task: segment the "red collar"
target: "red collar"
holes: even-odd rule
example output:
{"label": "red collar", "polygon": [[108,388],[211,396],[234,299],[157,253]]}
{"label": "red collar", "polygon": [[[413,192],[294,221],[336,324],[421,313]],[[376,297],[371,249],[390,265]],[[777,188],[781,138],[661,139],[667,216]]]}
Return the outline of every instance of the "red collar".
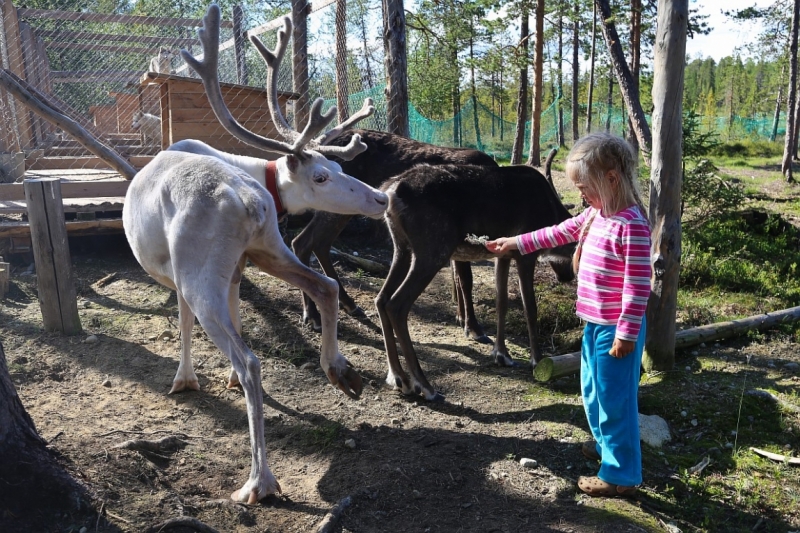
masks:
{"label": "red collar", "polygon": [[277,182],[276,161],[268,161],[266,167],[266,187],[272,196],[276,208],[277,216],[279,221],[286,217],[288,214],[282,203],[277,186]]}

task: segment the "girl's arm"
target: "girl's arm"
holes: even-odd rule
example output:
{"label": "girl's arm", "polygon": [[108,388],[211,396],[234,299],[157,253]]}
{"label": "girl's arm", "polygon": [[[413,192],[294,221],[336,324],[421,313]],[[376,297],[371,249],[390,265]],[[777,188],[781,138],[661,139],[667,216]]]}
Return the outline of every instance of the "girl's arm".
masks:
{"label": "girl's arm", "polygon": [[499,254],[518,249],[524,255],[542,249],[556,247],[576,241],[588,212],[593,208],[588,209],[572,218],[566,220],[558,225],[540,229],[533,232],[522,234],[515,237],[502,237],[486,243],[487,249],[491,252]]}
{"label": "girl's arm", "polygon": [[650,294],[651,288],[650,277],[651,279],[650,248],[651,243],[649,226],[646,220],[639,218],[635,218],[623,226],[621,240],[624,264],[622,303],[622,309],[617,325],[617,339],[635,342],[638,336]]}

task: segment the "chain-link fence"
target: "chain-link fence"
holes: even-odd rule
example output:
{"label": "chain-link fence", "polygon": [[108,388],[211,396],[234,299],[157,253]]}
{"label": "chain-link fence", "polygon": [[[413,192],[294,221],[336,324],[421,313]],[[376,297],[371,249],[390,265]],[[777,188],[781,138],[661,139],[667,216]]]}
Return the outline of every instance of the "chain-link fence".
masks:
{"label": "chain-link fence", "polygon": [[[46,3],[46,8],[19,7],[8,0],[2,0],[2,38],[0,42],[2,68],[13,76],[21,90],[11,92],[6,85],[0,90],[0,151],[7,156],[3,162],[4,182],[21,177],[15,163],[24,160],[24,171],[69,171],[73,174],[110,166],[84,147],[68,130],[41,117],[41,106],[67,117],[93,138],[113,149],[138,169],[163,147],[185,138],[199,139],[223,150],[255,155],[261,152],[233,139],[218,123],[208,103],[202,83],[177,53],[182,48],[199,57],[203,51],[196,35],[205,6],[192,10],[154,3],[149,10],[137,3],[136,14],[103,14],[89,6],[67,0]],[[375,33],[381,25],[381,12],[365,8],[350,20],[334,0],[321,0],[292,15],[295,25],[288,51],[277,73],[278,100],[290,124],[302,132],[310,103],[319,96],[338,104],[340,119],[358,110],[363,102],[349,101],[347,95],[383,91],[383,52]],[[270,50],[276,46],[276,35],[291,9],[223,6],[219,40],[219,76],[225,101],[235,118],[247,128],[262,135],[282,140],[272,124],[267,99],[265,63],[248,39],[255,34]],[[376,114],[360,126],[384,130],[386,109],[379,108]]]}

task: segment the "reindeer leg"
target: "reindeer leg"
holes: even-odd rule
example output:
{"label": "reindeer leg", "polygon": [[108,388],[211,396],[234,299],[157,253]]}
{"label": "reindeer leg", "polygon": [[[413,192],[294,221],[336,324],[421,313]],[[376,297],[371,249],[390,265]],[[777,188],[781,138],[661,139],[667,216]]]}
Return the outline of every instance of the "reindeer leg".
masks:
{"label": "reindeer leg", "polygon": [[337,289],[334,281],[318,273],[301,263],[293,253],[284,245],[268,252],[251,250],[247,251],[248,257],[262,270],[297,287],[308,295],[317,305],[320,311],[322,320],[322,331],[320,363],[330,382],[335,385],[349,397],[356,399],[360,396],[362,389],[362,379],[338,349],[337,332],[338,305]]}
{"label": "reindeer leg", "polygon": [[[316,212],[310,222],[293,240],[291,244],[293,252],[304,265],[309,266],[311,254],[315,254],[323,270],[327,276],[337,281],[339,288],[340,305],[349,314],[357,314],[359,308],[345,291],[331,262],[329,252],[333,242],[352,217],[348,215],[339,215],[320,212]],[[303,293],[303,324],[310,323],[314,331],[320,332],[322,327],[320,314],[313,300],[307,294]]]}
{"label": "reindeer leg", "polygon": [[245,344],[238,334],[229,314],[218,312],[226,303],[222,301],[208,301],[199,304],[201,309],[198,313],[198,318],[204,329],[221,351],[228,355],[241,383],[246,402],[251,444],[251,471],[248,479],[242,487],[230,495],[233,500],[252,504],[267,496],[281,491],[280,485],[267,465],[263,415],[263,397],[261,379],[261,364],[259,360]]}
{"label": "reindeer leg", "polygon": [[174,378],[171,389],[168,394],[172,394],[186,390],[200,390],[199,382],[194,371],[191,356],[192,329],[194,324],[195,316],[180,290],[176,290],[179,310],[179,327],[181,342],[181,354],[178,369]]}
{"label": "reindeer leg", "polygon": [[452,261],[453,269],[455,273],[456,284],[459,306],[459,314],[463,319],[464,332],[466,337],[484,344],[491,344],[492,342],[484,332],[482,327],[476,318],[472,296],[473,284],[473,279],[470,262]]}
{"label": "reindeer leg", "polygon": [[385,281],[375,300],[375,304],[380,318],[387,358],[388,371],[386,381],[388,385],[400,390],[404,394],[413,394],[413,388],[407,375],[400,364],[394,329],[386,309],[387,303],[407,275],[410,266],[411,258],[410,250],[405,248],[401,249],[395,244],[394,255],[389,272]]}
{"label": "reindeer leg", "polygon": [[424,396],[427,401],[444,401],[444,396],[433,388],[427,380],[419,364],[408,329],[408,315],[413,304],[428,285],[442,266],[441,262],[437,263],[435,257],[422,258],[415,255],[408,274],[401,285],[386,304],[385,312],[389,319],[412,377],[413,392]]}
{"label": "reindeer leg", "polygon": [[491,355],[494,357],[495,363],[501,366],[515,366],[518,364],[509,356],[505,341],[505,331],[506,317],[508,305],[508,279],[510,264],[510,258],[496,258],[495,268],[496,300],[497,329],[495,343]]}
{"label": "reindeer leg", "polygon": [[[243,255],[239,261],[230,282],[228,297],[228,308],[230,316],[236,331],[241,337],[242,329],[241,318],[239,305],[240,299],[240,288],[243,271],[246,263],[246,256]],[[227,387],[229,389],[239,388],[240,384],[240,379],[234,367],[232,365],[229,375]]]}
{"label": "reindeer leg", "polygon": [[531,371],[543,357],[537,341],[538,335],[537,306],[535,295],[534,282],[534,273],[536,265],[536,253],[532,255],[517,259],[516,263],[518,274],[521,294],[529,333],[530,351],[530,365]]}

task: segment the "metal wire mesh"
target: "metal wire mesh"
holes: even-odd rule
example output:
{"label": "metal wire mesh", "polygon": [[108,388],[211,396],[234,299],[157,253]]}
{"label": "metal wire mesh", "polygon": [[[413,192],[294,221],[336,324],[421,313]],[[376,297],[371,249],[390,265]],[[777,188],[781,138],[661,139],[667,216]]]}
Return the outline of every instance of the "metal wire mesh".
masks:
{"label": "metal wire mesh", "polygon": [[[49,2],[46,9],[22,8],[3,0],[3,30],[0,42],[2,68],[12,73],[41,101],[82,126],[88,133],[118,152],[136,167],[142,167],[156,152],[183,138],[200,139],[220,149],[261,156],[260,152],[232,139],[217,122],[195,74],[177,53],[182,48],[197,56],[203,52],[196,34],[203,13],[173,7],[168,18],[156,12],[139,12],[135,15],[104,14],[95,9],[82,9],[73,2]],[[277,74],[279,99],[288,122],[301,131],[305,125],[309,103],[319,96],[340,105],[340,120],[361,107],[362,101],[349,101],[348,95],[372,89],[381,90],[382,49],[375,47],[374,28],[380,27],[380,11],[354,4],[359,17],[347,19],[344,7],[331,0],[324,0],[294,17],[307,33],[305,40],[293,39]],[[255,35],[271,50],[290,8],[234,8],[223,10],[219,42],[219,77],[226,103],[239,122],[256,133],[280,139],[272,124],[266,99],[266,65],[248,38]],[[39,116],[21,99],[2,87],[0,91],[0,152],[24,155],[25,171],[97,169],[109,167],[62,129]],[[364,126],[380,129],[385,122],[383,109]],[[346,60],[336,64],[336,50],[352,49]],[[4,181],[20,178],[19,172],[7,172]]]}

